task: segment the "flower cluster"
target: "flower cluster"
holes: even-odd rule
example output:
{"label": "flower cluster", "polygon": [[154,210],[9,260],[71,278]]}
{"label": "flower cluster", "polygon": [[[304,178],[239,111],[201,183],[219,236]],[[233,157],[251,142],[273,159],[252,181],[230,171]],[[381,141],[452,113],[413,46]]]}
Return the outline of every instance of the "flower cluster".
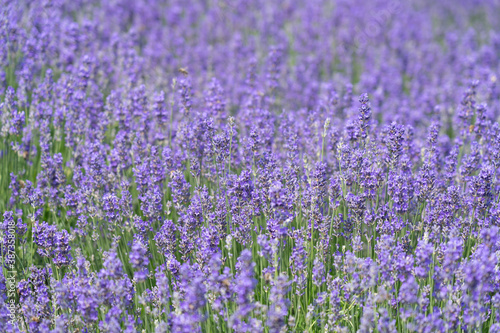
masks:
{"label": "flower cluster", "polygon": [[194,0],[22,1],[0,0],[0,197],[0,262],[0,332],[23,332],[500,332],[500,22],[498,1],[357,0],[217,1]]}

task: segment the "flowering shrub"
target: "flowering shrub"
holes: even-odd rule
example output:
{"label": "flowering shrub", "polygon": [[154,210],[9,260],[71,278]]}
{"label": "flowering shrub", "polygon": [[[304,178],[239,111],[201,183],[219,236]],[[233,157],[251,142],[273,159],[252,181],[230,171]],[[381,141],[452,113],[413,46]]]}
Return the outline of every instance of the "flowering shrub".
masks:
{"label": "flowering shrub", "polygon": [[132,0],[102,1],[0,1],[0,254],[0,332],[500,332],[500,86],[500,4],[496,1],[374,1],[348,0],[246,1],[154,1]]}

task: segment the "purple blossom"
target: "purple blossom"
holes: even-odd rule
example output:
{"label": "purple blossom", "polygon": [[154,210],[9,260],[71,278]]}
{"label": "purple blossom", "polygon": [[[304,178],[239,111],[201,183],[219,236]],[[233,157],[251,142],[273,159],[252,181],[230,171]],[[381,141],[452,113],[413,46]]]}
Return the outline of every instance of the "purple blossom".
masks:
{"label": "purple blossom", "polygon": [[143,281],[147,278],[148,274],[148,267],[147,269],[149,263],[148,252],[146,245],[144,245],[140,239],[135,239],[132,245],[131,250],[129,257],[130,263],[132,267],[135,271],[134,272],[134,278],[139,282]]}

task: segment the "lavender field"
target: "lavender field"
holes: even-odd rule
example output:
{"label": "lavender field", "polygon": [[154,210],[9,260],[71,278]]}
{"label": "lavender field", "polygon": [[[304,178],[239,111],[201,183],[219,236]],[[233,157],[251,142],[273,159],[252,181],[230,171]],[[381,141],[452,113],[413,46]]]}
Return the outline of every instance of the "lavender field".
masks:
{"label": "lavender field", "polygon": [[500,332],[500,5],[500,1],[446,0],[255,0],[0,0],[0,317],[0,332],[235,332]]}

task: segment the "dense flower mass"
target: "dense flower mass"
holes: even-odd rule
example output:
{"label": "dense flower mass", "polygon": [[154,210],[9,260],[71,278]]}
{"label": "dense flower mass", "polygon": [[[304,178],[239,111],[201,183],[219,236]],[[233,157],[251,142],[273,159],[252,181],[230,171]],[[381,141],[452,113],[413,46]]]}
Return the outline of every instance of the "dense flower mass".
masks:
{"label": "dense flower mass", "polygon": [[97,1],[0,0],[0,297],[0,332],[500,332],[500,5],[499,1],[447,0],[289,0],[279,1],[215,0],[133,0]]}

